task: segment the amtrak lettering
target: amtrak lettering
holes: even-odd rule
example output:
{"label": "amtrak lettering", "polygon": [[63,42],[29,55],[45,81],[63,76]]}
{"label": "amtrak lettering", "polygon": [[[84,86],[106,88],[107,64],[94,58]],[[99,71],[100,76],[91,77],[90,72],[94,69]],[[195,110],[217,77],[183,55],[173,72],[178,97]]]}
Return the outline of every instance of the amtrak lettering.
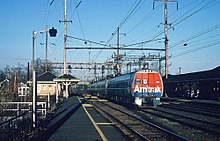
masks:
{"label": "amtrak lettering", "polygon": [[150,92],[151,93],[152,92],[161,93],[161,88],[159,86],[155,87],[150,87],[148,86],[144,87],[140,87],[137,85],[136,84],[134,91],[135,92]]}

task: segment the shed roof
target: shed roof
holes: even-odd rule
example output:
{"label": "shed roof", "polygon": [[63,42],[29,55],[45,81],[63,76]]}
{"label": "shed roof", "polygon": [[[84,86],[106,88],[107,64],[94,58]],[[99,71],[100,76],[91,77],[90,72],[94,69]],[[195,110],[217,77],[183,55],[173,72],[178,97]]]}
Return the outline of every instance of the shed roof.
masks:
{"label": "shed roof", "polygon": [[56,82],[77,82],[75,83],[80,82],[78,81],[80,80],[75,77],[69,74],[65,74],[63,75],[58,77],[53,80]]}
{"label": "shed roof", "polygon": [[48,72],[45,72],[37,77],[37,81],[53,81],[54,78],[56,78],[56,76],[50,72],[46,71]]}

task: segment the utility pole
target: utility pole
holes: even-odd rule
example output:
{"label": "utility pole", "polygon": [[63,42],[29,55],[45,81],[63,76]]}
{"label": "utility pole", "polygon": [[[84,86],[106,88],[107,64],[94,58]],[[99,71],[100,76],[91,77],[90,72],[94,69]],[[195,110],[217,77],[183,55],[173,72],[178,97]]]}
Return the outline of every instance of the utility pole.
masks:
{"label": "utility pole", "polygon": [[168,79],[168,12],[167,1],[169,0],[164,0],[164,19],[165,25],[164,23],[165,37],[165,78]]}
{"label": "utility pole", "polygon": [[119,26],[117,29],[117,51],[116,64],[117,74],[121,73],[120,72],[119,58],[119,54],[120,56],[119,51],[120,46],[119,39],[120,41],[119,33],[120,35],[119,30]]}
{"label": "utility pole", "polygon": [[66,71],[66,42],[67,30],[66,17],[66,0],[64,0],[64,22],[63,20],[64,24],[64,74],[68,73]]}
{"label": "utility pole", "polygon": [[32,75],[34,70],[35,70],[34,65],[35,65],[34,62],[34,57],[35,59],[34,54],[34,50],[35,46],[34,48],[35,44],[35,41],[37,32],[33,31],[32,34]]}
{"label": "utility pole", "polygon": [[[176,2],[177,4],[177,10],[178,8],[178,2],[177,0],[154,0],[154,2],[155,4],[155,1],[163,1],[164,3],[164,25],[165,39],[165,43],[164,41],[165,45],[165,78],[168,79],[168,64],[169,66],[168,61],[168,40],[169,42],[168,35],[168,25],[169,27],[168,20],[168,2]],[[154,4],[153,5],[154,8]]]}
{"label": "utility pole", "polygon": [[47,73],[48,69],[48,27],[46,27],[46,57],[45,70]]}
{"label": "utility pole", "polygon": [[64,20],[63,21],[59,20],[59,22],[64,22],[64,60],[63,65],[64,63],[63,69],[64,67],[64,74],[67,74],[66,65],[66,51],[67,47],[66,49],[67,34],[67,22],[71,22],[72,23],[71,19],[70,21],[67,21],[67,7],[66,9],[67,5],[67,1],[66,3],[67,0],[64,0]]}

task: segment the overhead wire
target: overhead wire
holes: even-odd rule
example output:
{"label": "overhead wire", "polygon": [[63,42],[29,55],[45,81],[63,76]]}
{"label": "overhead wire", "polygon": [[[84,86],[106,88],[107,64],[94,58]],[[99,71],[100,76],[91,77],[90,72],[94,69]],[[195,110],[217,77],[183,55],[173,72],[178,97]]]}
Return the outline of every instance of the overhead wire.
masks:
{"label": "overhead wire", "polygon": [[159,5],[155,8],[153,9],[145,16],[135,25],[132,27],[134,28],[132,28],[127,32],[125,33],[128,34],[133,31],[133,30],[137,28],[142,24],[145,22],[146,22],[147,18],[148,19],[156,13],[159,9],[160,6],[161,8],[162,4]]}
{"label": "overhead wire", "polygon": [[211,32],[219,28],[220,28],[220,24],[216,24],[218,25],[215,25],[204,30],[191,36],[186,39],[179,41],[171,45],[170,45],[169,49],[170,49],[183,43],[191,40],[199,37]]}
{"label": "overhead wire", "polygon": [[[132,15],[135,11],[136,10],[137,10],[139,5],[141,4],[142,0],[140,0],[138,1],[140,2],[136,2],[139,0],[137,0],[136,0],[128,11],[124,18],[122,20],[119,24],[117,28],[119,28],[119,29],[124,25],[127,20],[128,22],[128,20]],[[118,29],[116,29],[112,34],[110,38],[107,40],[106,44],[110,44],[109,43],[113,38],[116,34]]]}
{"label": "overhead wire", "polygon": [[82,22],[81,22],[78,10],[79,5],[81,4],[82,0],[80,0],[80,2],[78,4],[74,3],[75,5],[76,12],[77,18],[79,22],[82,34],[84,39],[86,39],[85,34],[83,29]]}
{"label": "overhead wire", "polygon": [[[214,3],[212,3],[216,0],[211,0],[211,1],[207,3],[198,9],[194,12],[190,11],[190,10],[184,14],[182,15],[186,15],[188,16],[184,17],[182,16],[177,19],[173,22],[172,23],[170,27],[169,26],[168,30],[172,29],[176,26],[180,24],[180,23],[184,21],[195,14],[196,14],[214,5]],[[158,38],[160,36],[164,34],[164,30],[160,30],[160,31],[148,38],[147,40],[149,40],[149,38],[152,39]],[[206,0],[204,0],[195,6],[194,7],[194,8],[198,8],[199,5],[205,1]],[[193,13],[188,13],[190,12],[191,12]],[[188,15],[186,14],[190,14]]]}
{"label": "overhead wire", "polygon": [[181,16],[179,17],[175,20],[172,22],[174,23],[179,20],[181,20],[181,18],[182,18],[186,15],[191,12],[198,7],[207,0],[202,0],[201,2],[196,5],[186,12]]}
{"label": "overhead wire", "polygon": [[[182,22],[195,14],[200,12],[214,5],[205,4],[207,5],[205,5],[193,12],[191,11],[189,11],[184,14],[180,17],[175,20],[172,24],[172,26],[176,26]],[[164,33],[164,31],[161,32],[161,31],[157,33],[153,36],[151,36],[150,40],[154,40],[155,39]],[[129,16],[128,18],[124,18],[120,24],[119,23],[119,27],[121,24],[121,28],[123,26],[125,22],[129,20]],[[78,17],[79,23],[81,27],[82,35],[83,33],[84,34],[81,22],[79,18],[79,15]],[[112,38],[106,42],[105,46],[109,46],[108,44],[112,39],[115,35],[112,35]],[[131,15],[132,14],[128,14],[132,8],[131,6],[131,8],[128,13],[127,13],[125,17],[129,15],[130,17]],[[81,1],[76,5],[76,4],[75,2],[75,7],[79,7],[77,6],[80,5]],[[97,58],[101,53],[101,51],[94,60],[93,58],[93,60],[94,62]],[[134,29],[129,30],[129,33],[133,31],[135,28],[134,26]],[[136,3],[137,5],[137,0],[136,0],[134,4],[133,3],[133,7]],[[86,40],[85,36],[83,34],[84,41]],[[213,3],[216,0],[212,0]],[[170,30],[173,27],[169,27]],[[197,6],[194,7],[198,8],[198,4]],[[116,30],[114,33],[115,33],[118,31]],[[187,38],[188,40],[191,36],[188,38]],[[191,39],[187,41],[193,40]],[[203,4],[204,0],[202,2]],[[134,43],[133,43],[134,45],[136,44]],[[51,2],[52,3],[54,0]],[[193,1],[192,3],[194,3]],[[201,6],[200,4],[199,6]],[[176,46],[178,46],[177,44]],[[144,18],[143,19],[144,21]],[[171,47],[172,49],[172,46]]]}
{"label": "overhead wire", "polygon": [[49,0],[47,2],[47,6],[45,12],[42,25],[41,29],[45,28],[44,24],[45,25],[46,24],[47,26],[48,20],[50,18],[48,18],[50,10],[50,7]]}
{"label": "overhead wire", "polygon": [[220,43],[219,39],[217,42],[212,43],[198,47],[199,48],[192,49],[179,54],[173,56],[170,58],[174,58],[182,56],[196,51],[207,48],[220,44]]}
{"label": "overhead wire", "polygon": [[[169,49],[176,47],[179,45],[184,43],[185,41],[185,45],[186,45],[190,44],[187,42],[190,41],[201,36],[205,36],[204,35],[216,30],[216,29],[220,28],[220,24],[217,24],[198,33],[189,37],[188,38],[177,42],[170,46]],[[185,55],[186,54],[197,51],[201,49],[206,48],[213,46],[217,44],[219,44],[219,42],[210,41],[208,42],[204,42],[200,44],[194,45],[193,46],[194,49],[191,49],[187,51],[183,51],[185,52],[178,54],[180,55],[175,55],[175,56],[171,58],[173,58]],[[180,21],[178,21],[175,25],[175,26],[179,24],[181,22],[193,15],[199,12],[211,7],[212,6],[216,3],[218,3],[214,0],[211,0],[211,1],[207,3],[203,6],[198,9],[182,19],[180,18],[179,17]],[[200,47],[195,48],[196,46],[200,46]],[[204,41],[204,40],[200,40],[200,42],[203,41]],[[209,39],[211,39],[211,37],[213,37],[212,35]],[[205,40],[206,40],[209,38],[205,37],[207,38]],[[206,45],[203,44],[208,44]],[[212,43],[209,43],[210,42]],[[202,45],[202,48],[201,46]]]}
{"label": "overhead wire", "polygon": [[[133,14],[134,14],[137,9],[138,9],[140,5],[143,0],[136,0],[128,11],[124,18],[122,20],[119,24],[119,25],[115,31],[114,31],[110,37],[106,42],[106,45],[109,46],[110,41],[113,39],[117,32],[118,28],[120,29],[128,20],[132,15]],[[95,57],[93,60],[94,61],[96,60],[103,50],[100,50],[100,51]]]}
{"label": "overhead wire", "polygon": [[[190,2],[180,7],[178,7],[178,11],[182,10],[188,7],[197,2],[199,1],[197,0],[193,0],[195,1],[190,1]],[[177,10],[175,11],[168,16],[169,18],[173,16],[174,14],[178,13]]]}
{"label": "overhead wire", "polygon": [[199,12],[206,10],[206,9],[212,7],[210,6],[214,6],[215,3],[213,2],[216,0],[211,0],[211,1],[207,3],[203,6],[198,9],[185,17],[181,18],[183,17],[181,16],[182,17],[176,20],[172,23],[172,26],[176,26],[182,22],[195,14],[197,14]]}

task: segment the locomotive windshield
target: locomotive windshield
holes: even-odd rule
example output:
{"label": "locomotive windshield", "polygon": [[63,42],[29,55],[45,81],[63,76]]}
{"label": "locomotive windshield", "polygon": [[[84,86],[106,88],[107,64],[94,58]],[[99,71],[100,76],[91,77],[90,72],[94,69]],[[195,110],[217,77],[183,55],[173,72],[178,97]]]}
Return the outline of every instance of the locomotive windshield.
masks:
{"label": "locomotive windshield", "polygon": [[140,79],[136,79],[135,84],[138,85],[140,84]]}

